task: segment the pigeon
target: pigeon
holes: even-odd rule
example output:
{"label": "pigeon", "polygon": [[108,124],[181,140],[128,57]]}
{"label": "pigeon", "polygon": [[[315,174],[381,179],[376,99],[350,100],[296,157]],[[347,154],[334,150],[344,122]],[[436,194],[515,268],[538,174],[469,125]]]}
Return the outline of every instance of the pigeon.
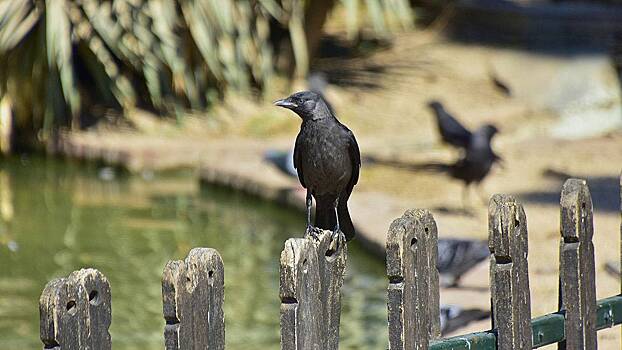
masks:
{"label": "pigeon", "polygon": [[264,160],[272,164],[285,175],[292,177],[297,177],[297,171],[294,165],[293,158],[294,150],[292,149],[288,151],[283,151],[271,149],[265,152],[264,156]]}
{"label": "pigeon", "polygon": [[457,286],[462,276],[463,275],[481,262],[489,258],[490,254],[487,241],[461,239],[447,238],[438,240],[438,254],[437,267],[440,277],[440,284],[445,287],[453,287]]}
{"label": "pigeon", "polygon": [[491,312],[479,309],[465,309],[456,305],[441,305],[440,316],[441,335],[443,336],[456,330],[466,326],[471,322],[485,319],[491,316]]}

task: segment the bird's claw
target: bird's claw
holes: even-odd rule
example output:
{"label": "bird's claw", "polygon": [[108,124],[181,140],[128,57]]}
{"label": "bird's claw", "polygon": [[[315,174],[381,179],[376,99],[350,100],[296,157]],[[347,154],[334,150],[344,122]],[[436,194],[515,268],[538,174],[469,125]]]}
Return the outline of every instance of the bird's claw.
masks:
{"label": "bird's claw", "polygon": [[308,225],[305,231],[305,233],[304,237],[307,238],[309,237],[315,240],[319,240],[319,232],[321,232],[311,225]]}
{"label": "bird's claw", "polygon": [[346,240],[344,233],[340,230],[334,230],[331,236],[331,242],[329,246],[329,250],[333,252],[338,252],[339,249],[345,244]]}

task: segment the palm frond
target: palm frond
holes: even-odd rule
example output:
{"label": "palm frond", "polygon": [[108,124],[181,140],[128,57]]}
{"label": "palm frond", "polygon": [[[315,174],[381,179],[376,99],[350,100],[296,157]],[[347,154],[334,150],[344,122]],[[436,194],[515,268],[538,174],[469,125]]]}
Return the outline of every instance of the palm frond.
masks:
{"label": "palm frond", "polygon": [[[0,0],[0,99],[9,95],[14,115],[32,130],[48,130],[61,126],[79,127],[79,116],[91,106],[101,104],[115,108],[130,109],[136,106],[147,106],[162,113],[176,113],[188,108],[203,109],[224,93],[233,90],[244,93],[268,86],[274,74],[275,52],[275,39],[271,34],[271,28],[280,27],[287,31],[295,61],[296,75],[305,76],[310,61],[308,45],[314,45],[317,37],[309,44],[309,27],[305,20],[311,16],[307,0]],[[409,28],[412,24],[412,15],[408,0],[364,0],[341,0],[346,9],[348,31],[352,36],[365,21],[359,21],[359,11],[365,9],[376,32],[383,35],[397,28]],[[336,0],[325,0],[325,8],[330,8]]]}

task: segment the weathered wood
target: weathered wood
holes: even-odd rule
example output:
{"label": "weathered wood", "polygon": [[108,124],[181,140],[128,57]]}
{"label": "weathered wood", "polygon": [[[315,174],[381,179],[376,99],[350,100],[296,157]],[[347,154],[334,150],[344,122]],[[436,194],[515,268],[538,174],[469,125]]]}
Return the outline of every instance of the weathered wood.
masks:
{"label": "weathered wood", "polygon": [[164,333],[166,350],[179,349],[190,350],[195,349],[220,350],[224,349],[225,339],[224,313],[223,309],[224,299],[224,269],[222,259],[216,250],[208,248],[193,248],[184,261],[169,261],[164,268],[162,284],[163,304],[163,312],[166,323]]}
{"label": "weathered wood", "polygon": [[558,344],[558,349],[597,349],[596,318],[595,267],[594,258],[594,247],[592,242],[593,232],[593,210],[591,196],[586,181],[577,179],[568,179],[562,189],[560,204],[561,237],[560,244],[560,309],[565,310],[565,340]]}
{"label": "weathered wood", "polygon": [[427,256],[427,262],[425,270],[423,271],[428,293],[428,298],[426,303],[429,307],[429,318],[430,322],[429,335],[429,339],[433,339],[440,338],[441,334],[440,319],[439,273],[437,268],[438,256],[438,233],[437,226],[432,214],[426,210],[413,210],[405,212],[405,215],[409,215],[415,218],[417,227],[416,235],[425,243],[425,251],[421,252]]}
{"label": "weathered wood", "polygon": [[321,319],[317,311],[323,309],[320,301],[321,291],[319,266],[317,250],[311,240],[300,238],[291,238],[286,241],[280,259],[280,298],[281,302],[280,313],[281,341],[281,350],[315,350],[323,349],[323,340],[321,336],[321,324],[326,321]]}
{"label": "weathered wood", "polygon": [[493,327],[497,328],[497,350],[526,350],[532,348],[532,337],[528,264],[527,260],[528,248],[527,223],[523,207],[513,197],[504,195],[494,195],[491,200],[489,206],[489,247],[491,252],[490,279],[493,314]]}
{"label": "weathered wood", "polygon": [[388,294],[389,350],[406,349],[428,349],[430,340],[440,336],[439,295],[438,271],[436,267],[437,252],[437,230],[435,222],[431,214],[424,210],[409,210],[400,218],[395,220],[390,226],[387,237],[387,273],[389,281]]}
{"label": "weathered wood", "polygon": [[321,321],[320,325],[323,344],[322,349],[331,350],[337,350],[339,342],[339,333],[341,306],[341,288],[343,284],[347,259],[347,244],[342,245],[337,251],[330,250],[332,231],[316,229],[319,240],[311,239],[315,246],[319,264],[318,269],[319,274],[321,291],[320,298],[322,306],[322,314],[319,316]]}
{"label": "weathered wood", "polygon": [[40,298],[40,337],[44,345],[44,349],[69,350],[89,349],[96,350],[111,350],[111,338],[108,330],[111,322],[111,297],[109,284],[105,276],[95,269],[83,269],[74,272],[67,278],[60,278],[50,281],[44,289]]}

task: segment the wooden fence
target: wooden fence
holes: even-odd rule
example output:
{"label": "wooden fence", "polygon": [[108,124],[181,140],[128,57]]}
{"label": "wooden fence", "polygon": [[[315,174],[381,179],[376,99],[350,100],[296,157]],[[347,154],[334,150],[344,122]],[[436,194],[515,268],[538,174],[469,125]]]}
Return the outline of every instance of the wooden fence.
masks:
{"label": "wooden fence", "polygon": [[[483,349],[522,350],[557,343],[560,349],[597,349],[596,331],[622,323],[622,294],[596,301],[593,237],[593,212],[590,192],[584,180],[570,179],[564,184],[561,195],[559,311],[531,320],[527,254],[528,250],[526,216],[521,204],[509,195],[494,195],[489,204],[489,232],[492,330],[440,340],[439,297],[439,276],[436,268],[438,235],[435,220],[427,210],[410,210],[390,225],[387,238],[388,314],[389,350],[432,349],[436,350]],[[280,259],[280,300],[281,350],[321,349],[337,350],[339,337],[340,300],[347,255],[346,248],[335,253],[329,249],[330,231],[319,232],[319,240],[292,238],[286,241]],[[224,349],[224,265],[218,252],[209,248],[194,248],[184,261],[171,261],[165,266],[162,281],[165,349]],[[104,275],[93,269],[84,269],[47,283],[40,300],[41,339],[45,349],[111,349],[111,338],[108,331],[111,321],[111,300],[109,283]]]}

